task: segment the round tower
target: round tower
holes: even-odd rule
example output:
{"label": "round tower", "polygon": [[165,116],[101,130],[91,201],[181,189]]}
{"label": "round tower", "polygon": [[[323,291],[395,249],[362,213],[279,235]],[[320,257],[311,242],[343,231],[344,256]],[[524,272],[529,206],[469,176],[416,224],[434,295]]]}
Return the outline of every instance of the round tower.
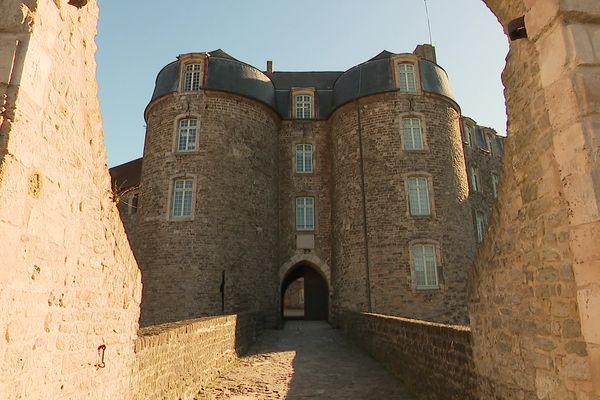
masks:
{"label": "round tower", "polygon": [[142,324],[151,324],[217,314],[261,310],[271,320],[276,317],[278,284],[276,259],[277,223],[277,135],[279,119],[273,111],[274,89],[270,80],[260,71],[231,57],[222,51],[182,55],[159,73],[152,99],[145,112],[147,124],[140,189],[139,210],[135,248],[143,274]]}
{"label": "round tower", "polygon": [[468,187],[460,129],[460,109],[452,97],[446,74],[435,62],[410,54],[384,53],[346,72],[337,80],[334,90],[334,111],[330,119],[333,166],[333,257],[335,261],[332,273],[335,312],[344,308],[439,321],[463,321],[467,319],[465,282],[475,248],[471,214],[468,202]]}

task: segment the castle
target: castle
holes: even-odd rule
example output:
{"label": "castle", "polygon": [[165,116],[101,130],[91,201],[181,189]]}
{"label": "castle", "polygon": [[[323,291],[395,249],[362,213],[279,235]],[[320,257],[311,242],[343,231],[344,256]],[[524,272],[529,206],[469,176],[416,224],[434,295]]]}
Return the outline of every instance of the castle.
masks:
{"label": "castle", "polygon": [[269,61],[265,72],[239,61],[222,51],[185,54],[159,72],[151,101],[145,111],[147,127],[143,158],[110,169],[121,216],[143,275],[142,324],[153,324],[200,316],[254,310],[262,310],[270,326],[280,322],[287,287],[303,300],[305,318],[334,320],[342,308],[445,322],[467,321],[466,280],[478,243],[484,239],[488,214],[497,192],[503,137],[463,116],[450,88],[447,74],[436,62],[435,48],[420,44],[413,53],[395,54],[386,51],[344,72],[276,72]]}

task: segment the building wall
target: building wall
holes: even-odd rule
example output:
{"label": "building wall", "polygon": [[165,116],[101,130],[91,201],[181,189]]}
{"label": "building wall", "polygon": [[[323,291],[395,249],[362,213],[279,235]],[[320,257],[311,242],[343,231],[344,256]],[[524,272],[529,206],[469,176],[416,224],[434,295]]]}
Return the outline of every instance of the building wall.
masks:
{"label": "building wall", "polygon": [[[293,120],[282,121],[279,136],[279,265],[282,265],[292,258],[305,258],[306,254],[314,255],[327,265],[331,265],[331,169],[329,123],[322,121],[317,122]],[[295,210],[295,199],[299,196],[315,196],[315,231],[296,231]],[[306,143],[313,145],[313,173],[309,174],[295,173],[295,144]],[[301,244],[297,246],[297,235],[314,235],[314,246],[307,246],[312,248],[306,248]]]}
{"label": "building wall", "polygon": [[[38,0],[34,1],[3,1],[0,15],[0,261],[0,399],[127,399],[134,359],[133,342],[137,334],[141,289],[140,274],[130,249],[112,197],[104,147],[101,118],[97,95],[95,52],[95,38],[98,10],[94,2],[79,10],[65,1]],[[104,357],[105,368],[96,368],[100,360],[98,347],[106,345]]]}
{"label": "building wall", "polygon": [[[278,223],[277,196],[277,165],[278,155],[277,138],[279,121],[271,111],[257,102],[240,96],[211,91],[201,91],[192,93],[167,95],[153,102],[147,110],[148,122],[140,189],[141,193],[134,247],[142,269],[144,283],[142,324],[152,324],[207,315],[219,315],[222,311],[220,287],[225,270],[225,313],[262,309],[274,325],[279,302],[277,252]],[[170,190],[173,179],[184,175],[195,178],[195,207],[192,221],[174,221],[169,219]],[[199,122],[199,145],[197,153],[173,153],[178,118],[189,114],[196,116]]]}
{"label": "building wall", "polygon": [[524,1],[489,0],[489,4],[505,27],[513,19],[524,16],[529,39],[512,41],[504,76],[508,117],[508,135],[498,204],[492,213],[489,233],[478,253],[470,280],[472,289],[470,312],[474,344],[474,361],[480,378],[481,398],[522,399],[600,399],[600,346],[598,313],[600,294],[597,244],[600,239],[598,199],[598,141],[600,104],[597,100],[600,53],[592,43],[598,37],[600,9],[597,1],[562,2],[551,0]]}
{"label": "building wall", "polygon": [[[370,280],[371,311],[380,313],[441,321],[467,321],[465,280],[475,247],[468,201],[468,191],[460,132],[458,112],[451,103],[437,96],[408,96],[397,92],[371,96],[360,100],[361,128],[363,153]],[[366,275],[361,185],[360,150],[356,102],[338,109],[332,118],[332,134],[334,166],[335,241],[334,256],[336,261],[333,273],[337,307],[359,310],[368,308],[365,280]],[[414,242],[434,243],[438,254],[438,276],[440,290],[416,290],[409,250]],[[411,216],[408,207],[406,179],[413,174],[429,177],[432,216],[420,217]],[[419,116],[424,126],[426,151],[405,151],[402,142],[402,118],[410,115]]]}

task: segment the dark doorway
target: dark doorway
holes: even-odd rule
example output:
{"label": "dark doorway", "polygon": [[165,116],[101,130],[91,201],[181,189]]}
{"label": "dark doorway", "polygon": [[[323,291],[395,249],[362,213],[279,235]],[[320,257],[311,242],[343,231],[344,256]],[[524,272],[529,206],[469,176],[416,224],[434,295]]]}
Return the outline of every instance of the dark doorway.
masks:
{"label": "dark doorway", "polygon": [[282,283],[282,309],[283,317],[287,319],[328,320],[328,302],[329,292],[327,283],[323,276],[316,270],[310,266],[302,263],[290,271]]}

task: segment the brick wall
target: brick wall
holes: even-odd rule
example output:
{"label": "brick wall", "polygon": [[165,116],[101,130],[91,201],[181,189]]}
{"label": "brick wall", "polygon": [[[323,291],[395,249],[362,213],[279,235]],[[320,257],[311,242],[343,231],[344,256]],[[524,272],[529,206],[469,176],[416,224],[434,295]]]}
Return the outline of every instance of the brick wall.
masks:
{"label": "brick wall", "polygon": [[[0,399],[69,399],[114,400],[127,398],[134,358],[133,343],[137,333],[141,287],[140,275],[112,198],[103,140],[101,117],[97,96],[95,49],[95,37],[98,12],[96,1],[81,9],[68,5],[66,1],[39,0],[35,1],[3,1],[0,10],[0,282]],[[98,368],[98,348],[106,344],[105,368]]]}
{"label": "brick wall", "polygon": [[598,144],[600,105],[599,101],[600,51],[596,45],[600,29],[600,3],[594,0],[568,1],[546,0],[519,1],[489,0],[488,4],[504,25],[518,17],[525,16],[529,39],[512,41],[503,77],[508,113],[508,133],[498,205],[493,211],[488,236],[478,252],[472,272],[470,313],[474,344],[473,351],[483,398],[518,399],[528,398],[566,400],[600,398],[600,286],[599,251],[600,233],[599,186],[595,177],[599,176]]}
{"label": "brick wall", "polygon": [[226,368],[229,363],[235,360],[236,356],[244,353],[254,341],[261,327],[262,316],[252,313],[195,319],[145,327],[140,330],[138,338],[135,343],[136,364],[134,370],[134,379],[131,391],[133,400],[162,399],[191,399],[207,383]]}
{"label": "brick wall", "polygon": [[342,323],[345,333],[407,385],[409,389],[420,399],[437,400],[476,400],[476,377],[472,357],[470,327],[459,325],[447,325],[403,318],[347,311],[343,313]]}

